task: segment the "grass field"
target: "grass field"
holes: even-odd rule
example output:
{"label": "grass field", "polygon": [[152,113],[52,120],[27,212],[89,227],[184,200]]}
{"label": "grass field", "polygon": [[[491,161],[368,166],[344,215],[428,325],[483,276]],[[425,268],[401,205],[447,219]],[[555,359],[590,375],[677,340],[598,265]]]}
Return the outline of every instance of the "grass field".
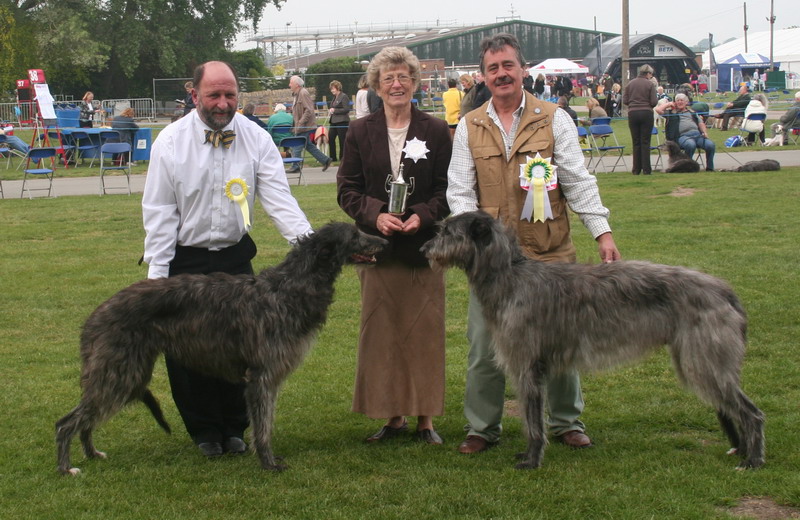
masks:
{"label": "grass field", "polygon": [[[763,497],[780,505],[800,507],[800,432],[800,351],[798,229],[800,225],[800,167],[767,174],[709,173],[637,177],[622,173],[599,176],[604,203],[611,209],[616,241],[625,258],[691,266],[728,280],[741,297],[750,319],[748,352],[743,371],[743,388],[766,414],[767,464],[761,471],[736,472],[712,410],[676,383],[665,351],[627,368],[583,377],[586,408],[583,417],[596,446],[576,452],[556,443],[548,447],[542,469],[524,472],[513,470],[514,454],[524,448],[519,418],[506,416],[503,443],[486,453],[467,458],[454,450],[463,437],[462,399],[467,349],[465,330],[467,289],[463,273],[451,270],[447,277],[447,329],[446,414],[435,422],[446,444],[435,448],[405,438],[374,447],[362,443],[381,423],[350,412],[359,318],[358,281],[352,268],[344,269],[328,321],[307,361],[287,381],[278,402],[274,446],[291,468],[280,475],[261,471],[254,455],[205,460],[190,442],[172,402],[162,360],[157,363],[152,387],[174,429],[167,437],[142,405],[131,406],[100,428],[95,435],[98,448],[108,453],[108,460],[84,460],[77,442],[73,443],[73,460],[84,472],[77,478],[60,477],[55,471],[54,422],[76,404],[79,397],[78,335],[83,321],[95,307],[118,290],[146,276],[146,268],[138,265],[143,237],[139,196],[94,196],[0,201],[0,261],[3,265],[0,298],[0,367],[4,434],[0,440],[0,491],[3,519],[186,519],[251,518],[346,519],[363,518],[722,519],[744,497]],[[333,184],[294,188],[294,192],[315,226],[346,218],[336,205]],[[253,234],[260,251],[254,264],[257,270],[279,262],[288,247],[263,213],[257,212]],[[596,262],[595,245],[576,219],[574,233],[581,262]]]}

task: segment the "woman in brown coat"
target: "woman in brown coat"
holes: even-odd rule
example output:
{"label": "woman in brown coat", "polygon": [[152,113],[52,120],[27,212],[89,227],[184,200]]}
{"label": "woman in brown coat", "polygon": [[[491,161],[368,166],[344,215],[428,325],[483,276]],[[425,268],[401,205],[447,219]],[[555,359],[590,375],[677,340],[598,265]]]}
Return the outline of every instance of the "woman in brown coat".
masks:
{"label": "woman in brown coat", "polygon": [[[452,149],[447,123],[413,108],[411,99],[420,81],[419,60],[405,47],[388,47],[377,54],[370,64],[367,72],[370,85],[383,100],[383,109],[352,122],[346,138],[347,151],[338,171],[338,203],[363,231],[389,239],[391,245],[377,260],[377,265],[357,269],[361,283],[362,308],[353,410],[374,418],[387,419],[385,426],[365,440],[376,443],[408,430],[406,416],[417,416],[417,437],[430,444],[441,444],[442,440],[433,427],[432,417],[442,415],[444,410],[444,276],[431,269],[418,248],[435,234],[434,224],[449,213],[446,201],[447,173]],[[401,172],[404,180],[414,186],[402,214],[388,213],[387,183],[398,178]]]}

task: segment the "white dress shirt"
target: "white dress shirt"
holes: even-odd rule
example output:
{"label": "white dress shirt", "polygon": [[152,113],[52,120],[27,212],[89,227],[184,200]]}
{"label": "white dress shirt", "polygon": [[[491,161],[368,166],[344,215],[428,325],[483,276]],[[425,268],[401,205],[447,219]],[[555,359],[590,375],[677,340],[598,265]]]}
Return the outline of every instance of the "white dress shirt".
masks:
{"label": "white dress shirt", "polygon": [[[590,174],[584,164],[584,158],[578,142],[577,130],[574,122],[564,110],[556,110],[553,120],[554,149],[552,162],[558,167],[557,172],[558,182],[566,198],[570,209],[576,213],[594,238],[611,231],[608,221],[609,210],[602,205],[595,177]],[[479,209],[477,186],[477,171],[468,143],[467,116],[459,121],[454,137],[452,156],[448,171],[448,181],[447,198],[451,213],[454,215]],[[523,95],[520,107],[514,112],[511,133],[506,133],[491,101],[486,112],[501,132],[508,160],[527,98]]]}
{"label": "white dress shirt", "polygon": [[251,223],[254,216],[254,204],[257,197],[283,237],[290,241],[313,231],[311,226],[290,191],[279,152],[268,133],[238,113],[225,129],[237,134],[229,150],[204,143],[206,127],[195,110],[163,129],[153,144],[142,203],[144,227],[146,231],[144,261],[149,264],[148,278],[168,277],[170,263],[174,257],[176,245],[204,248],[215,251],[237,244],[249,229],[245,224],[239,204],[226,197],[225,188],[228,181],[238,178],[244,180],[248,187],[247,201]]}

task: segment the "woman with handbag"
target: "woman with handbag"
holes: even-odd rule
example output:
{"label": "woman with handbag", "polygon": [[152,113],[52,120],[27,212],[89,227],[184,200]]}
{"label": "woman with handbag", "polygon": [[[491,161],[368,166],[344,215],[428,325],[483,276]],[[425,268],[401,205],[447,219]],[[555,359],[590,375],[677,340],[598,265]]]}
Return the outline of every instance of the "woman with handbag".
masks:
{"label": "woman with handbag", "polygon": [[330,129],[329,133],[330,157],[332,161],[337,161],[337,156],[336,145],[338,139],[339,151],[338,157],[342,160],[344,153],[345,137],[349,128],[350,118],[349,113],[351,109],[349,97],[342,92],[342,85],[339,81],[335,80],[329,83],[330,90],[334,97],[329,107]]}

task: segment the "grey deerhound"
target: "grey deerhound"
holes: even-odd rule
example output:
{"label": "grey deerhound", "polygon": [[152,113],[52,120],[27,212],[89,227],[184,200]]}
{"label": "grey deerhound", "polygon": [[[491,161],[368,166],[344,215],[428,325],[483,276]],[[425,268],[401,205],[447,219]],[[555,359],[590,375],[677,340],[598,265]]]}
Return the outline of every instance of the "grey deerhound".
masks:
{"label": "grey deerhound", "polygon": [[544,397],[546,376],[572,367],[588,370],[607,368],[636,359],[664,344],[668,347],[678,379],[715,407],[721,426],[734,448],[728,453],[737,453],[743,458],[738,468],[754,468],[764,464],[763,414],[740,389],[740,370],[745,350],[746,316],[741,304],[729,286],[712,276],[680,267],[630,261],[596,265],[539,262],[524,257],[512,233],[485,212],[470,212],[446,219],[437,236],[421,248],[433,265],[454,266],[464,269],[471,287],[481,304],[492,335],[496,360],[517,386],[528,442],[519,469],[540,467],[546,443]]}
{"label": "grey deerhound", "polygon": [[668,153],[668,167],[663,171],[666,173],[694,173],[699,172],[700,168],[699,164],[686,154],[680,147],[677,142],[668,140],[658,147]]}
{"label": "grey deerhound", "polygon": [[324,322],[334,294],[334,283],[344,264],[371,256],[385,247],[387,241],[360,232],[352,224],[330,223],[307,237],[301,238],[282,263],[255,276],[218,274],[206,275],[183,275],[162,279],[140,281],[119,292],[97,308],[85,322],[80,344],[82,397],[78,405],[56,423],[57,470],[63,474],[76,474],[80,471],[70,465],[70,440],[79,432],[85,456],[105,458],[105,454],[95,449],[92,438],[93,430],[129,403],[139,400],[146,404],[159,424],[169,432],[158,402],[148,388],[155,361],[161,353],[166,353],[192,369],[233,382],[246,381],[245,397],[252,429],[252,441],[264,469],[285,470],[271,451],[271,435],[275,404],[280,385],[303,360]]}

